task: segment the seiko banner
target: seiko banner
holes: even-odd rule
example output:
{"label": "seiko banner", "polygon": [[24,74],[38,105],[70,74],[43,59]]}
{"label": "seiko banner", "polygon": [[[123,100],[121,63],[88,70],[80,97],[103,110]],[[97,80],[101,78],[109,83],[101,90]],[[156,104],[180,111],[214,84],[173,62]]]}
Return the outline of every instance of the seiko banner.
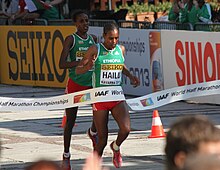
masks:
{"label": "seiko banner", "polygon": [[59,60],[64,40],[66,36],[75,32],[75,27],[71,26],[60,27],[52,26],[9,26],[1,26],[1,30],[0,35],[1,39],[0,52],[0,75],[1,83],[9,84],[24,85],[40,86],[53,87],[65,87],[67,76],[67,70],[63,70],[59,69]]}

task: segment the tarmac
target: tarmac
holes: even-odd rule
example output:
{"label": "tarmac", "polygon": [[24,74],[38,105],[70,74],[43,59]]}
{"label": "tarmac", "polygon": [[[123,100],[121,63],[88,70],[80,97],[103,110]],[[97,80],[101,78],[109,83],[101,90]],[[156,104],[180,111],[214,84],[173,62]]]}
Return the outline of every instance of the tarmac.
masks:
{"label": "tarmac", "polygon": [[[22,170],[31,163],[40,159],[49,159],[61,164],[63,149],[63,128],[60,128],[64,111],[62,110],[55,110],[51,111],[33,111],[11,112],[6,112],[0,111],[0,131],[1,149],[0,170]],[[153,110],[145,110],[147,111],[136,112],[130,111],[131,123],[132,130],[128,138],[121,146],[121,151],[123,158],[123,163],[122,170],[161,170],[165,169],[165,158],[164,154],[165,138],[147,138],[151,133],[152,116]],[[73,132],[71,143],[71,164],[73,170],[82,170],[82,168],[86,158],[92,153],[92,145],[90,140],[86,134],[87,129],[90,127],[92,118],[92,111],[90,106],[79,107],[79,112]],[[185,101],[180,101],[156,109],[159,111],[160,116],[165,132],[169,129],[170,124],[174,122],[179,116],[190,114],[203,114],[208,116],[216,125],[220,124],[220,105],[202,104]],[[64,89],[58,88],[46,88],[6,85],[0,84],[0,97],[47,97],[61,95],[64,93]],[[116,169],[112,164],[112,153],[109,146],[110,142],[116,139],[117,131],[118,127],[111,115],[109,116],[109,133],[108,144],[104,150],[103,159],[103,166],[112,170]],[[125,96],[128,98],[132,98],[132,96]]]}

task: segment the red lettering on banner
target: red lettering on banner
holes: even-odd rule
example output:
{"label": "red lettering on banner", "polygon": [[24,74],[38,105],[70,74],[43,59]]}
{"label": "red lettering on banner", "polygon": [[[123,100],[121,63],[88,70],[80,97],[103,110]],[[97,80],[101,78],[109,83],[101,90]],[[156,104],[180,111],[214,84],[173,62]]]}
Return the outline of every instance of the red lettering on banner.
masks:
{"label": "red lettering on banner", "polygon": [[[204,69],[205,77],[206,81],[211,81],[216,80],[216,66],[214,54],[212,47],[213,46],[209,43],[206,43],[204,53]],[[208,66],[211,61],[211,65],[212,67],[210,68],[211,72],[210,71],[211,76],[209,76],[209,68]]]}
{"label": "red lettering on banner", "polygon": [[181,74],[178,72],[176,72],[176,77],[178,85],[181,86],[185,85],[186,75],[185,71],[184,62],[181,57],[178,52],[180,52],[180,55],[183,55],[184,54],[184,50],[183,45],[181,42],[182,41],[178,41],[176,42],[175,55],[176,61],[178,66],[182,72],[182,74]]}
{"label": "red lettering on banner", "polygon": [[187,84],[189,85],[191,81],[190,70],[190,63],[189,48],[189,44],[187,41],[185,44],[186,58],[186,63],[187,77]]}
{"label": "red lettering on banner", "polygon": [[196,82],[196,74],[198,78],[198,82],[200,83],[203,82],[203,74],[202,76],[203,71],[202,58],[202,50],[201,43],[198,43],[198,55],[196,54],[196,50],[195,46],[193,42],[189,43],[191,44],[191,56],[195,56],[196,57],[192,57],[192,65],[191,63],[192,71],[192,84],[195,84]]}
{"label": "red lettering on banner", "polygon": [[218,80],[220,80],[220,67],[219,69],[220,65],[220,44],[216,44],[216,52],[217,60],[217,64],[218,68],[217,66],[218,72]]}
{"label": "red lettering on banner", "polygon": [[176,79],[178,86],[188,85],[197,83],[197,82],[201,83],[215,80],[220,79],[220,66],[220,53],[220,44],[214,44],[214,45],[209,42],[202,44],[202,42],[194,43],[196,42],[181,42],[180,40],[176,42],[175,49],[175,57],[177,65],[180,70],[176,72]]}

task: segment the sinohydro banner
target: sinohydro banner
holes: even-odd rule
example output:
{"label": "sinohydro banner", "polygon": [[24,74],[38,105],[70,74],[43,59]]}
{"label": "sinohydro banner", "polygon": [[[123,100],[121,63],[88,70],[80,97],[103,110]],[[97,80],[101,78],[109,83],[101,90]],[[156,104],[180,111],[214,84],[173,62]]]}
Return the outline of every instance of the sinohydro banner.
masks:
{"label": "sinohydro banner", "polygon": [[0,77],[1,83],[9,84],[24,85],[42,86],[53,87],[65,87],[65,83],[67,78],[67,70],[59,69],[59,62],[60,56],[64,41],[67,35],[71,34],[76,31],[74,26],[57,27],[55,26],[1,26],[0,37],[1,37],[0,54]]}
{"label": "sinohydro banner", "polygon": [[[164,85],[165,89],[171,88],[173,87],[189,85],[193,84],[213,81],[220,80],[220,32],[212,32],[190,31],[171,31],[165,30],[161,32],[161,37],[162,49],[163,63]],[[215,95],[210,97],[205,97],[194,99],[192,100],[199,102],[220,104],[220,95]]]}

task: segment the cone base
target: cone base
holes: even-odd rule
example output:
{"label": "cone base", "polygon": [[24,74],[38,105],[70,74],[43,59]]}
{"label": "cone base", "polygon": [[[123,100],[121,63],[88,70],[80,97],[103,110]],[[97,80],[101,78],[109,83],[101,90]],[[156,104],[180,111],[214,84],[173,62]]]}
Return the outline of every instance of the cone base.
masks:
{"label": "cone base", "polygon": [[162,138],[166,137],[165,133],[164,135],[156,136],[151,136],[151,135],[147,137],[150,138]]}

